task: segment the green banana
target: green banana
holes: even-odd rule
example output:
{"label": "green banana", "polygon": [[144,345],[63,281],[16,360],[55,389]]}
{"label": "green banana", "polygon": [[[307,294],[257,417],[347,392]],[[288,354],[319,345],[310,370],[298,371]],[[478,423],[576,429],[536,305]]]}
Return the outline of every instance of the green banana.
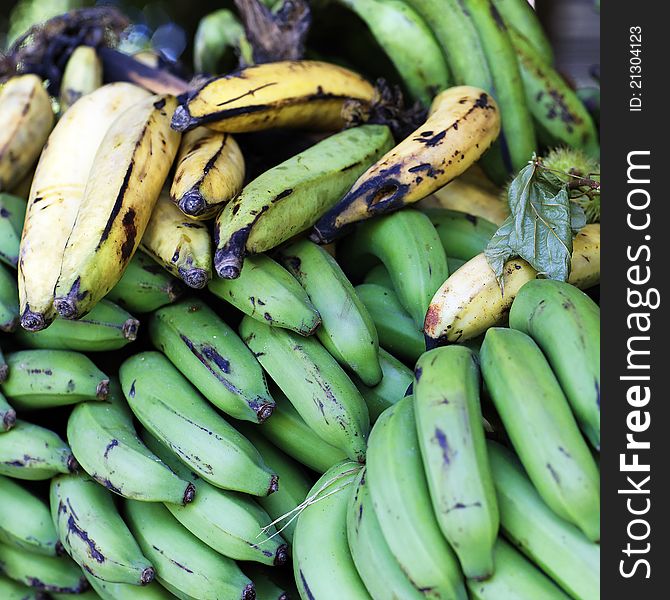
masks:
{"label": "green banana", "polygon": [[258,566],[249,564],[244,566],[245,573],[253,581],[256,592],[256,600],[289,600],[289,594],[272,580],[269,575],[269,570]]}
{"label": "green banana", "polygon": [[[229,72],[237,66],[237,57],[249,44],[246,38],[244,28],[235,14],[229,9],[219,9],[208,14],[200,20],[194,37],[193,46],[194,66],[196,72],[213,74]],[[253,64],[253,62],[244,60],[245,64]]]}
{"label": "green banana", "polygon": [[0,575],[0,597],[6,600],[46,600],[46,596],[43,592],[28,587],[22,584]]}
{"label": "green banana", "polygon": [[571,596],[579,600],[589,600],[600,598],[600,545],[589,542],[577,528],[557,516],[541,498],[526,475],[521,465],[511,452],[493,441],[488,443],[488,452],[500,510],[501,525],[506,537],[565,590]]}
{"label": "green banana", "polygon": [[541,348],[560,384],[584,433],[596,449],[600,449],[600,308],[589,296],[570,284],[551,280],[534,280],[522,287],[513,303],[510,313],[510,326],[531,336]]}
{"label": "green banana", "polygon": [[100,600],[98,593],[91,589],[84,592],[75,594],[67,593],[51,593],[50,596],[53,600]]}
{"label": "green banana", "polygon": [[302,599],[332,600],[345,598],[349,600],[369,600],[370,597],[358,574],[349,549],[347,537],[347,509],[353,490],[354,481],[361,468],[358,464],[346,461],[330,468],[316,483],[309,492],[305,507],[298,518],[293,547],[293,568],[295,581]]}
{"label": "green banana", "polygon": [[2,509],[3,516],[0,520],[0,542],[30,552],[52,556],[60,553],[61,548],[48,506],[45,502],[11,479],[0,475],[0,505]]}
{"label": "green banana", "polygon": [[591,541],[600,540],[600,478],[598,469],[589,449],[581,434],[558,382],[540,349],[531,338],[519,331],[502,328],[492,328],[487,331],[480,353],[481,367],[486,386],[515,449],[540,495],[556,514],[579,527]]}
{"label": "green banana", "polygon": [[380,285],[390,290],[395,291],[394,285],[389,273],[385,266],[381,262],[370,269],[365,276],[363,280],[363,284],[373,284]]}
{"label": "green banana", "polygon": [[14,195],[6,193],[0,193],[0,260],[11,267],[16,268],[18,264],[19,250],[20,241],[27,205],[25,200]]}
{"label": "green banana", "polygon": [[79,593],[84,591],[88,588],[88,584],[81,570],[70,558],[46,556],[32,553],[0,543],[0,571],[13,580],[44,592],[69,593]]}
{"label": "green banana", "polygon": [[145,253],[137,251],[131,260],[120,281],[107,294],[106,298],[133,312],[142,313],[151,312],[178,299],[183,294],[184,286],[180,281],[173,277]]}
{"label": "green banana", "polygon": [[274,326],[289,329],[303,335],[312,335],[319,326],[321,320],[318,312],[311,302],[307,294],[297,281],[282,267],[269,257],[260,254],[247,257],[238,278],[231,280],[216,278],[208,284],[208,288],[210,292],[233,305],[245,314],[262,322],[266,322]]}
{"label": "green banana", "polygon": [[246,186],[239,195],[225,206],[216,220],[216,232],[217,247],[214,260],[216,270],[221,278],[233,279],[239,276],[245,254],[255,254],[269,250],[314,225],[319,218],[338,201],[364,171],[373,164],[394,145],[389,127],[378,125],[364,125],[337,133],[265,172]]}
{"label": "green banana", "polygon": [[385,410],[402,399],[413,381],[413,374],[411,370],[394,357],[384,350],[380,348],[379,355],[383,376],[381,380],[376,386],[370,387],[355,379],[354,381],[366,402],[372,423],[374,423]]}
{"label": "green banana", "polygon": [[143,352],[128,359],[121,365],[119,373],[123,392],[132,411],[145,428],[162,442],[184,462],[206,481],[216,486],[260,496],[275,492],[278,486],[277,476],[268,469],[257,450],[210,406],[164,356],[156,352]]}
{"label": "green banana", "polygon": [[128,498],[152,502],[188,503],[193,500],[195,488],[189,481],[181,479],[152,453],[140,440],[133,426],[132,415],[122,396],[118,382],[112,379],[109,399],[105,402],[87,402],[77,405],[70,415],[67,426],[67,438],[82,468],[93,478],[112,492]]}
{"label": "green banana", "polygon": [[106,351],[120,349],[136,339],[139,326],[139,321],[119,306],[107,300],[102,300],[87,315],[76,321],[57,319],[47,328],[39,331],[32,332],[19,328],[15,335],[22,345],[31,348],[72,350],[86,352]]}
{"label": "green banana", "polygon": [[126,521],[145,555],[150,559],[156,570],[156,577],[161,584],[180,598],[226,598],[244,600],[253,600],[255,596],[254,587],[250,580],[241,572],[235,562],[222,556],[197,538],[179,523],[170,513],[166,507],[160,504],[125,500]]}
{"label": "green banana", "polygon": [[315,338],[304,338],[292,332],[262,324],[248,317],[244,317],[240,325],[240,332],[243,339],[254,353],[265,370],[282,390],[309,427],[326,442],[344,451],[350,459],[364,462],[367,435],[369,431],[369,415],[364,401],[354,384],[337,362]]}
{"label": "green banana", "polygon": [[102,600],[174,600],[175,596],[169,592],[156,581],[146,586],[139,586],[123,583],[110,583],[97,578],[88,573],[85,573],[86,578],[93,589]]}
{"label": "green banana", "polygon": [[475,354],[461,345],[433,349],[423,354],[416,364],[413,390],[418,438],[434,509],[440,528],[457,555],[466,577],[473,579],[487,579],[493,572],[492,549],[498,534],[499,518],[494,488],[487,456],[479,397],[480,377]]}
{"label": "green banana", "polygon": [[232,329],[211,309],[199,299],[190,299],[158,310],[151,318],[149,330],[152,343],[161,350],[192,384],[213,404],[234,418],[261,423],[273,414],[274,402],[269,392],[261,366],[251,352]]}
{"label": "green banana", "polygon": [[467,261],[460,259],[449,257],[447,257],[447,261],[449,268],[449,272],[452,273],[459,269],[460,267],[464,265]]}
{"label": "green banana", "polygon": [[457,558],[441,533],[433,509],[421,457],[414,416],[414,399],[409,395],[385,411],[375,424],[370,436],[367,460],[367,478],[376,516],[387,544],[403,570],[418,589],[424,590],[427,598],[445,600],[463,600],[467,598]]}
{"label": "green banana", "polygon": [[9,376],[1,385],[3,393],[10,398],[16,408],[27,410],[48,408],[72,404],[88,400],[103,400],[107,397],[109,389],[109,378],[98,369],[88,357],[81,353],[64,350],[50,350],[38,349],[13,352],[6,357],[9,368]]}
{"label": "green banana", "polygon": [[8,376],[9,370],[4,354],[0,346],[0,383],[6,380],[7,376]]}
{"label": "green banana", "polygon": [[424,591],[416,587],[401,569],[399,564],[390,550],[381,530],[370,495],[369,484],[366,480],[366,473],[363,469],[354,482],[354,490],[349,503],[347,514],[347,536],[350,551],[357,570],[373,600],[384,600],[390,598],[401,598],[405,600],[421,600],[425,598]]}
{"label": "green banana", "polygon": [[17,328],[19,321],[18,313],[19,311],[17,281],[15,275],[9,272],[7,268],[0,264],[0,332],[11,333]]}
{"label": "green banana", "polygon": [[16,412],[13,407],[9,404],[4,396],[0,392],[0,433],[10,430],[14,425],[16,421]]}
{"label": "green banana", "polygon": [[322,323],[315,333],[323,345],[340,364],[354,373],[368,385],[376,385],[381,380],[382,374],[378,353],[378,340],[375,326],[367,310],[356,294],[352,285],[336,261],[325,249],[307,240],[301,240],[281,250],[280,254],[282,262],[300,283],[308,294],[311,301],[320,314]]}
{"label": "green banana", "polygon": [[467,584],[471,600],[568,600],[568,596],[563,593],[552,581],[501,538],[495,543],[494,552],[495,571],[492,577],[485,581],[468,580]]}
{"label": "green banana", "polygon": [[55,433],[45,428],[17,419],[13,428],[0,435],[0,475],[4,475],[18,479],[31,480],[40,480],[49,479],[58,473],[67,473],[75,471],[77,467],[77,463],[68,445]]}
{"label": "green banana", "polygon": [[535,11],[527,0],[492,0],[495,7],[504,20],[509,29],[513,29],[524,33],[532,45],[535,54],[544,62],[548,64],[552,64],[554,59],[552,46]]}
{"label": "green banana", "polygon": [[448,258],[454,258],[466,261],[485,251],[490,240],[497,230],[498,226],[482,218],[462,212],[436,208],[425,208],[421,211],[428,216],[438,234]]}
{"label": "green banana", "polygon": [[377,330],[380,346],[389,352],[412,363],[426,350],[425,342],[422,333],[416,326],[414,321],[400,303],[395,291],[379,285],[366,283],[356,286],[356,293],[365,306],[372,318]]}

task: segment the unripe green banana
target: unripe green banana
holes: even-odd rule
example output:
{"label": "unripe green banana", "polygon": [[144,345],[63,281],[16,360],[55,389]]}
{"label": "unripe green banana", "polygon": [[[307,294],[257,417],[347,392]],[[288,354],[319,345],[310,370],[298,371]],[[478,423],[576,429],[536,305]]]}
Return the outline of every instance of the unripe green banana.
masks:
{"label": "unripe green banana", "polygon": [[216,278],[209,283],[208,289],[215,295],[231,304],[250,317],[277,327],[282,327],[304,335],[312,335],[321,323],[319,314],[312,304],[306,292],[300,285],[283,267],[267,256],[261,254],[247,257],[238,278],[231,280]]}
{"label": "unripe green banana", "polygon": [[427,598],[445,600],[463,600],[467,598],[457,558],[441,533],[433,511],[419,447],[414,414],[414,399],[409,395],[384,412],[375,424],[370,436],[367,460],[367,476],[375,512],[385,539],[402,569],[417,588],[425,590]]}
{"label": "unripe green banana", "polygon": [[90,573],[85,573],[86,578],[93,589],[102,600],[174,600],[175,596],[156,581],[146,586],[139,586],[123,583],[110,583],[94,577]]}
{"label": "unripe green banana", "polygon": [[77,463],[68,445],[55,433],[45,428],[17,419],[13,428],[0,435],[0,475],[4,475],[18,479],[31,480],[40,480],[49,479],[56,474],[73,472],[77,467]]}
{"label": "unripe green banana", "polygon": [[240,51],[245,41],[248,46],[245,36],[245,29],[234,12],[227,9],[219,9],[204,16],[199,22],[194,38],[193,45],[194,67],[197,72],[214,74],[227,72],[234,69],[237,64],[237,55]]}
{"label": "unripe green banana", "polygon": [[525,0],[492,0],[494,5],[510,29],[514,29],[523,33],[532,45],[534,51],[541,60],[548,64],[552,64],[554,59],[551,44],[533,7]]}
{"label": "unripe green banana", "polygon": [[379,263],[369,270],[363,280],[363,284],[373,284],[380,285],[390,290],[395,291],[394,285],[389,273],[385,266],[383,264]]}
{"label": "unripe green banana", "polygon": [[366,283],[356,286],[356,293],[367,309],[376,327],[379,339],[380,346],[389,352],[413,363],[426,349],[425,343],[422,333],[416,326],[413,320],[400,303],[395,291],[379,285]]}
{"label": "unripe green banana", "polygon": [[7,268],[0,264],[0,331],[7,333],[12,332],[16,329],[19,322],[19,316],[18,291],[16,277]]}
{"label": "unripe green banana", "polygon": [[10,478],[0,476],[0,504],[3,516],[0,520],[0,542],[30,552],[51,556],[55,556],[62,549],[58,540],[58,536],[53,524],[47,503],[33,494]]}
{"label": "unripe green banana", "polygon": [[110,396],[106,402],[85,402],[76,406],[69,417],[67,428],[67,438],[82,468],[99,483],[118,495],[133,499],[154,502],[188,503],[194,498],[195,488],[189,481],[181,479],[152,453],[139,439],[133,425],[132,414],[124,400],[118,382],[113,379],[110,386]]}
{"label": "unripe green banana", "polygon": [[90,589],[84,592],[75,594],[67,593],[51,593],[50,596],[53,600],[100,600],[100,597],[96,591]]}
{"label": "unripe green banana", "polygon": [[226,413],[235,418],[255,422],[262,422],[272,415],[274,401],[269,393],[262,368],[251,352],[232,329],[211,309],[199,299],[190,299],[158,310],[152,317],[150,323],[150,334],[153,345],[163,352],[170,360],[209,401]]}
{"label": "unripe green banana", "polygon": [[276,475],[271,472],[256,449],[212,408],[165,357],[157,352],[144,352],[129,358],[121,365],[119,373],[123,392],[132,411],[145,428],[163,443],[202,478],[215,486],[262,496],[276,491],[278,484]]}
{"label": "unripe green banana", "polygon": [[295,580],[302,600],[317,598],[321,600],[333,600],[346,598],[348,600],[369,600],[370,597],[355,567],[347,541],[347,509],[353,490],[353,483],[361,468],[357,463],[346,461],[330,468],[316,483],[309,492],[308,498],[309,504],[303,509],[298,518],[293,547],[293,568]]}
{"label": "unripe green banana", "polygon": [[26,210],[26,202],[24,199],[8,193],[0,193],[0,260],[10,266],[16,269],[18,262],[20,241]]}
{"label": "unripe green banana", "polygon": [[106,298],[133,312],[142,313],[151,312],[178,299],[182,294],[184,290],[183,284],[169,274],[145,253],[139,251],[135,253],[121,279],[107,295]]}
{"label": "unripe green banana", "polygon": [[3,393],[11,399],[16,408],[27,410],[48,408],[67,405],[88,400],[103,400],[107,397],[109,389],[109,378],[93,364],[87,356],[78,352],[63,350],[50,350],[38,349],[17,351],[7,356],[7,363],[9,367],[9,375],[6,381],[1,384]]}
{"label": "unripe green banana", "polygon": [[481,368],[487,388],[513,445],[534,485],[543,499],[557,515],[578,526],[591,541],[600,540],[600,475],[593,457],[579,430],[563,392],[541,350],[530,337],[516,330],[501,328],[490,328],[487,333],[480,351]]}
{"label": "unripe green banana", "polygon": [[155,503],[149,503],[125,500],[126,521],[144,553],[151,561],[155,568],[158,581],[180,598],[226,598],[244,600],[254,600],[255,596],[254,587],[250,580],[241,572],[235,562],[222,556],[192,534],[173,517],[165,506]]}
{"label": "unripe green banana", "polygon": [[557,516],[540,497],[525,473],[522,466],[509,450],[493,442],[488,443],[488,452],[500,510],[501,526],[507,538],[573,597],[582,600],[596,599],[600,597],[600,547],[586,539],[576,527]]}
{"label": "unripe green banana", "polygon": [[289,331],[264,325],[248,317],[244,317],[240,325],[240,332],[243,339],[254,353],[265,370],[278,385],[307,424],[320,437],[330,444],[344,451],[349,458],[364,463],[366,442],[369,429],[369,415],[364,401],[354,384],[337,362],[316,339],[302,337]]}
{"label": "unripe green banana", "polygon": [[381,379],[382,375],[378,353],[378,341],[376,328],[367,310],[359,298],[350,282],[336,261],[325,249],[307,240],[301,240],[281,250],[281,258],[283,263],[304,288],[321,317],[321,326],[316,330],[316,335],[323,345],[340,364],[357,375],[368,385],[376,385]]}
{"label": "unripe green banana", "polygon": [[47,596],[44,592],[28,587],[22,584],[0,575],[0,597],[6,600],[46,600]]}
{"label": "unripe green banana", "polygon": [[32,332],[19,328],[15,335],[22,345],[31,348],[72,350],[84,352],[110,351],[120,349],[136,339],[139,326],[139,321],[119,306],[107,300],[102,300],[87,315],[76,321],[57,319],[46,329]]}
{"label": "unripe green banana", "polygon": [[570,284],[549,280],[534,280],[522,287],[513,303],[510,313],[510,326],[531,336],[541,348],[560,384],[584,433],[596,449],[600,449],[600,307],[584,293]]}
{"label": "unripe green banana", "polygon": [[466,261],[485,251],[492,236],[496,233],[498,226],[484,219],[462,212],[436,208],[421,209],[429,218],[440,238],[449,262],[449,258],[454,258]]}
{"label": "unripe green banana", "polygon": [[16,412],[13,407],[9,404],[4,396],[0,392],[0,433],[10,430],[14,425],[16,421]]}
{"label": "unripe green banana", "polygon": [[103,80],[103,70],[102,63],[95,48],[88,46],[78,46],[74,50],[66,63],[61,82],[60,93],[60,112],[63,113],[82,96],[87,94],[102,86]]}
{"label": "unripe green banana", "polygon": [[289,600],[290,597],[288,592],[274,582],[269,576],[270,570],[256,565],[249,564],[244,566],[245,574],[250,577],[254,584],[256,592],[256,600]]}
{"label": "unripe green banana", "polygon": [[429,351],[422,355],[415,367],[414,393],[416,420],[419,443],[435,513],[442,532],[456,553],[467,579],[487,579],[493,572],[492,549],[498,534],[499,520],[497,503],[487,455],[479,396],[480,378],[476,357],[469,349],[461,346],[450,346]]}

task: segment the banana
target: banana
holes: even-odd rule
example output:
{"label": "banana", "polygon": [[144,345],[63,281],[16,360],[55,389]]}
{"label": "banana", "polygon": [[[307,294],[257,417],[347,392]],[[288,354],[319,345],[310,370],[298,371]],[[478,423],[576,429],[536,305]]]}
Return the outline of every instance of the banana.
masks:
{"label": "banana", "polygon": [[77,214],[96,153],[108,129],[118,116],[133,105],[149,95],[145,90],[132,84],[119,82],[107,85],[86,96],[76,107],[61,118],[51,134],[37,166],[30,191],[19,255],[19,291],[21,302],[22,327],[32,331],[43,329],[53,321],[55,314],[53,303],[55,286],[60,272],[63,254]]}
{"label": "banana", "polygon": [[375,513],[386,542],[404,572],[418,589],[424,590],[426,598],[446,600],[463,600],[467,599],[457,558],[441,533],[433,510],[420,452],[415,423],[413,397],[409,395],[385,411],[376,422],[370,436],[367,460],[367,479]]}
{"label": "banana", "polygon": [[232,133],[257,131],[280,127],[285,127],[336,131],[346,125],[342,107],[351,102],[367,107],[372,103],[375,95],[375,88],[358,74],[336,65],[317,61],[280,61],[246,68],[230,74],[210,80],[202,87],[188,94],[173,116],[172,125],[177,131],[184,131],[203,124],[214,130]]}
{"label": "banana", "polygon": [[183,294],[183,287],[180,281],[171,276],[152,259],[139,250],[133,257],[119,282],[107,294],[106,298],[133,312],[142,313],[151,312],[178,299]]}
{"label": "banana", "polygon": [[315,333],[317,337],[334,358],[343,366],[354,373],[368,385],[375,385],[381,381],[382,373],[378,353],[378,338],[374,323],[350,282],[336,261],[326,250],[307,240],[302,240],[280,250],[281,261],[300,283],[308,294],[311,301],[320,314],[322,323]]}
{"label": "banana", "polygon": [[544,62],[548,64],[552,64],[554,59],[551,44],[534,9],[526,0],[492,0],[495,7],[509,28],[523,33],[527,38],[531,44],[535,54]]}
{"label": "banana", "polygon": [[521,289],[513,304],[510,313],[510,326],[531,336],[543,351],[563,390],[582,429],[594,448],[600,449],[600,308],[593,300],[573,286],[562,282],[547,280],[531,281]]}
{"label": "banana", "polygon": [[23,198],[7,193],[0,193],[0,260],[10,267],[17,268],[18,263],[20,239],[26,210],[26,203]]}
{"label": "banana", "polygon": [[[201,73],[225,73],[233,69],[238,62],[237,55],[242,53],[242,49],[249,45],[245,35],[245,31],[236,14],[228,9],[218,9],[200,18],[193,42],[194,71]],[[245,64],[253,64],[246,61]]]}
{"label": "banana", "polygon": [[401,362],[384,350],[380,349],[379,356],[383,377],[377,385],[370,387],[356,379],[354,381],[365,400],[370,414],[371,423],[374,423],[385,410],[402,399],[413,381],[413,372]]}
{"label": "banana", "polygon": [[175,596],[169,592],[156,581],[144,586],[139,586],[122,583],[110,583],[97,578],[88,573],[85,573],[86,578],[93,589],[102,600],[174,600]]}
{"label": "banana", "polygon": [[588,541],[575,527],[557,516],[543,501],[524,472],[523,468],[510,451],[492,441],[487,446],[500,509],[501,525],[508,539],[549,575],[571,596],[580,600],[598,599],[600,595],[600,549],[598,545]]}
{"label": "banana", "polygon": [[53,521],[57,528],[59,537],[66,551],[81,568],[95,577],[112,582],[142,585],[150,583],[154,578],[154,568],[145,557],[115,507],[112,495],[105,488],[86,476],[76,475],[64,475],[53,478],[50,485],[50,504]]}
{"label": "banana", "polygon": [[0,331],[7,333],[13,332],[17,328],[19,321],[19,297],[16,279],[11,272],[0,263]]}
{"label": "banana", "polygon": [[500,114],[495,102],[482,88],[458,86],[443,91],[434,99],[426,122],[382,157],[357,179],[347,194],[317,222],[312,233],[313,240],[323,243],[332,241],[341,234],[344,227],[358,221],[389,212],[418,201],[440,188],[459,175],[482,156],[496,138],[500,130]]}
{"label": "banana", "polygon": [[405,600],[421,600],[425,598],[424,591],[417,588],[408,578],[391,552],[385,540],[375,513],[364,468],[354,480],[354,490],[350,500],[347,512],[347,537],[350,551],[357,570],[373,600],[384,600],[390,598],[401,598]]}
{"label": "banana", "polygon": [[489,578],[493,571],[493,546],[498,535],[499,517],[494,487],[487,455],[479,396],[480,379],[476,356],[468,348],[457,346],[429,350],[419,359],[415,368],[414,391],[416,420],[419,443],[435,513],[442,532],[456,553],[467,578],[481,580]]}
{"label": "banana", "polygon": [[450,273],[454,272],[464,265],[467,261],[450,257],[447,257],[447,261]]}
{"label": "banana", "polygon": [[169,128],[169,122],[176,106],[175,97],[165,95],[149,97],[134,104],[119,116],[106,132],[95,156],[78,212],[64,251],[61,269],[56,286],[54,305],[61,316],[68,318],[79,318],[88,312],[117,283],[141,240],[178,148],[180,135]]}
{"label": "banana", "polygon": [[257,423],[264,421],[272,415],[274,401],[269,392],[261,366],[251,352],[232,329],[211,309],[200,300],[192,299],[160,309],[152,315],[149,328],[151,340],[155,347],[163,352],[191,383],[213,404],[232,417]]}
{"label": "banana", "polygon": [[210,234],[205,224],[196,222],[188,218],[175,206],[164,191],[160,196],[152,213],[139,247],[172,274],[182,279],[187,286],[197,289],[203,288],[212,277],[212,244]]}
{"label": "banana", "polygon": [[136,339],[139,326],[139,321],[120,307],[107,300],[102,300],[93,308],[91,312],[80,320],[74,321],[56,319],[48,329],[32,332],[21,328],[16,332],[15,337],[24,347],[33,348],[73,350],[87,352],[107,351],[120,349]]}
{"label": "banana", "polygon": [[373,284],[381,286],[395,292],[395,289],[390,275],[384,264],[380,263],[370,269],[365,276],[363,280],[363,284]]}
{"label": "banana", "polygon": [[0,520],[0,542],[10,545],[25,551],[50,556],[58,555],[62,549],[58,540],[58,536],[51,518],[48,505],[42,500],[11,479],[0,475],[0,500],[3,516]]}
{"label": "banana", "polygon": [[0,596],[5,600],[46,600],[47,596],[42,592],[31,588],[0,575]]}
{"label": "banana", "polygon": [[117,380],[111,380],[110,395],[107,402],[87,402],[77,405],[70,415],[67,425],[67,438],[74,454],[84,471],[99,483],[111,491],[123,497],[151,502],[189,503],[194,499],[195,487],[189,481],[181,479],[145,446],[138,437],[133,425],[132,415],[123,398]]}
{"label": "banana", "polygon": [[237,197],[226,205],[217,218],[215,234],[217,245],[214,261],[218,275],[229,280],[239,276],[245,254],[256,254],[273,248],[314,225],[321,216],[338,202],[360,175],[392,147],[393,141],[389,128],[381,125],[366,125],[346,130],[328,137],[280,164],[266,171],[247,185]]}
{"label": "banana", "polygon": [[553,67],[541,60],[527,38],[520,32],[510,28],[510,35],[514,45],[529,107],[537,124],[540,133],[549,146],[568,146],[582,149],[591,157],[599,160],[600,152],[597,129],[589,112],[576,93]]}
{"label": "banana", "polygon": [[228,302],[247,315],[262,322],[266,322],[276,327],[286,328],[306,336],[314,333],[321,323],[320,315],[311,302],[306,292],[289,272],[272,259],[262,254],[246,257],[238,279],[226,279],[216,278],[208,284],[208,290],[218,297]]}
{"label": "banana", "polygon": [[2,394],[0,394],[0,433],[5,432],[11,429],[14,425],[16,421],[16,411],[10,405]]}
{"label": "banana", "polygon": [[349,458],[364,463],[366,442],[369,429],[369,416],[364,400],[353,383],[336,361],[315,338],[303,338],[294,333],[262,324],[248,317],[244,317],[240,325],[240,331],[242,338],[256,356],[264,369],[281,389],[308,426],[326,442],[344,451]]}
{"label": "banana", "polygon": [[485,581],[468,580],[467,585],[471,600],[540,600],[568,600],[568,596],[563,593],[552,581],[501,538],[495,543],[494,552],[495,571],[492,577]]}
{"label": "banana", "polygon": [[27,410],[62,406],[88,400],[103,400],[107,397],[109,389],[109,378],[93,364],[91,360],[82,353],[63,350],[21,350],[8,355],[9,377],[1,384],[3,393],[11,399],[16,408]]}
{"label": "banana", "polygon": [[[426,315],[424,331],[429,344],[436,345],[445,342],[461,342],[474,338],[483,333],[490,327],[504,323],[514,300],[522,286],[536,278],[537,272],[523,259],[510,259],[505,265],[503,277],[503,292],[483,253],[471,259],[449,277],[435,294]],[[581,289],[586,289],[598,284],[600,277],[600,224],[591,224],[584,227],[573,240],[573,250],[569,283]]]}
{"label": "banana", "polygon": [[180,476],[196,483],[197,493],[194,501],[187,505],[166,504],[167,508],[177,520],[196,537],[221,554],[231,559],[252,561],[276,566],[284,564],[288,559],[288,546],[271,525],[271,518],[253,499],[246,495],[222,490],[208,484],[177,459],[168,449],[146,432],[143,437],[149,448],[153,451]]}
{"label": "banana", "polygon": [[231,559],[225,558],[201,541],[180,524],[165,507],[159,504],[126,500],[124,505],[127,522],[142,550],[155,567],[156,577],[161,584],[180,598],[226,598],[244,600],[254,600],[255,596],[254,586]]}
{"label": "banana", "polygon": [[317,598],[321,600],[332,600],[345,598],[349,600],[369,600],[370,597],[356,570],[347,542],[347,509],[353,490],[354,481],[362,466],[348,460],[330,468],[316,483],[309,492],[307,504],[298,517],[293,546],[293,565],[294,577],[302,600]]}
{"label": "banana", "polygon": [[194,219],[207,219],[215,216],[222,206],[236,196],[242,190],[245,174],[244,157],[235,139],[229,134],[211,131],[204,127],[199,127],[184,134],[176,162],[176,167],[170,191],[171,200],[177,205],[184,214]]}
{"label": "banana", "polygon": [[379,343],[382,348],[395,355],[413,363],[426,349],[425,343],[421,333],[410,316],[403,307],[394,291],[377,284],[362,284],[355,287],[357,294],[365,306],[374,321],[379,338]]}
{"label": "banana", "polygon": [[71,54],[66,64],[61,81],[60,92],[60,109],[61,115],[67,110],[81,97],[94,91],[102,86],[103,78],[103,70],[102,63],[95,48],[88,46],[77,46]]}
{"label": "banana", "polygon": [[515,449],[539,494],[556,514],[579,527],[591,541],[600,540],[600,478],[598,468],[590,451],[579,430],[566,399],[551,369],[539,348],[532,339],[523,333],[512,329],[494,328],[488,330],[481,348],[480,357],[482,372],[489,393]]}
{"label": "banana", "polygon": [[0,434],[0,474],[18,479],[29,480],[40,480],[49,479],[58,473],[67,473],[75,471],[78,465],[68,445],[55,433],[45,428],[17,419],[12,429]]}
{"label": "banana", "polygon": [[495,224],[484,219],[468,213],[436,208],[431,209],[423,209],[423,213],[427,215],[437,232],[447,256],[461,260],[466,261],[485,251],[490,239],[496,232],[498,228]]}
{"label": "banana", "polygon": [[6,362],[5,356],[0,346],[0,383],[6,380],[9,372],[9,368]]}
{"label": "banana", "polygon": [[144,352],[127,359],[121,366],[119,371],[123,392],[132,411],[145,428],[162,442],[201,477],[215,486],[260,496],[275,492],[278,486],[277,476],[270,471],[255,448],[211,407],[164,356],[156,352]]}
{"label": "banana", "polygon": [[40,78],[32,74],[11,77],[0,89],[0,192],[9,191],[27,174],[36,161],[46,142],[55,120],[50,98]]}
{"label": "banana", "polygon": [[289,600],[290,596],[285,590],[274,582],[270,577],[270,570],[250,564],[244,566],[245,572],[253,582],[256,592],[256,600]]}
{"label": "banana", "polygon": [[68,557],[54,557],[31,553],[0,543],[0,569],[5,575],[18,582],[45,592],[68,593],[80,593],[88,589],[88,584],[82,572],[76,564]]}

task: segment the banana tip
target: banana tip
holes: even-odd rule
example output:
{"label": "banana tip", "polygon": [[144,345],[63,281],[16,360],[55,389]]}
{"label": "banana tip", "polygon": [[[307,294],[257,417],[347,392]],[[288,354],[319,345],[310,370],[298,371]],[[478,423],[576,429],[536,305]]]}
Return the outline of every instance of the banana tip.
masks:
{"label": "banana tip", "polygon": [[278,475],[274,474],[271,476],[270,483],[268,489],[268,495],[269,495],[279,490],[279,480]]}
{"label": "banana tip", "polygon": [[206,270],[197,268],[186,269],[182,268],[178,270],[180,275],[186,285],[195,289],[201,289],[205,287],[210,278]]}
{"label": "banana tip", "polygon": [[240,273],[240,268],[234,265],[225,265],[216,265],[216,271],[219,276],[224,279],[235,279],[239,277]]}
{"label": "banana tip", "polygon": [[79,464],[74,455],[69,455],[67,459],[67,468],[69,472],[73,473],[78,471],[79,469]]}
{"label": "banana tip", "polygon": [[184,194],[178,203],[178,205],[182,212],[187,215],[193,217],[201,215],[204,211],[206,207],[206,204],[198,189],[194,188]]}
{"label": "banana tip", "polygon": [[288,548],[288,544],[281,544],[277,549],[276,554],[275,552],[274,566],[279,566],[283,565],[287,562],[289,557]]}
{"label": "banana tip", "polygon": [[3,431],[8,431],[15,425],[16,421],[16,414],[13,409],[7,411],[3,416],[2,423],[3,427]]}
{"label": "banana tip", "polygon": [[107,399],[109,391],[109,386],[110,382],[109,379],[102,379],[98,384],[96,388],[96,396],[99,400],[103,400]]}
{"label": "banana tip", "polygon": [[275,403],[263,403],[257,411],[257,418],[259,423],[262,423],[268,419],[272,415],[275,408]]}
{"label": "banana tip", "polygon": [[21,316],[20,321],[22,327],[28,331],[35,332],[46,328],[49,324],[49,323],[43,314],[37,313],[32,311],[28,308],[26,308]]}
{"label": "banana tip", "polygon": [[140,579],[140,585],[146,585],[150,583],[154,580],[155,576],[155,572],[154,568],[150,566],[144,569],[141,574]]}
{"label": "banana tip", "polygon": [[183,504],[187,504],[193,501],[195,497],[196,491],[195,486],[191,483],[189,483],[186,488],[183,497]]}
{"label": "banana tip", "polygon": [[0,366],[0,383],[5,381],[8,377],[9,369],[7,364],[3,364],[1,365]]}
{"label": "banana tip", "polygon": [[75,319],[77,315],[77,310],[75,304],[68,298],[57,298],[54,302],[54,306],[59,315],[64,318],[69,319]]}
{"label": "banana tip", "polygon": [[140,323],[138,319],[130,318],[123,324],[122,331],[124,338],[130,341],[134,341],[136,340],[139,327]]}
{"label": "banana tip", "polygon": [[181,105],[175,109],[172,117],[171,124],[172,129],[180,132],[184,132],[192,126],[193,120],[188,110],[185,106]]}
{"label": "banana tip", "polygon": [[255,587],[253,583],[249,583],[249,584],[245,586],[242,592],[241,600],[256,600],[256,592]]}

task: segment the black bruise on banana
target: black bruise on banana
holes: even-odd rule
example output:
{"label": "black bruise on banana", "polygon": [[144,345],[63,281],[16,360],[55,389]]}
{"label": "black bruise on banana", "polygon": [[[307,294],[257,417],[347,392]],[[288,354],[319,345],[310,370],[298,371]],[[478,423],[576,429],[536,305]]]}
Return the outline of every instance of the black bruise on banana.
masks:
{"label": "black bruise on banana", "polygon": [[76,513],[70,503],[69,499],[67,499],[67,506],[61,501],[59,501],[58,510],[59,519],[61,514],[66,515],[68,532],[66,537],[69,543],[70,533],[80,538],[88,547],[88,552],[93,559],[100,564],[106,561],[106,558],[98,548],[94,540],[90,538],[87,532],[78,525]]}

